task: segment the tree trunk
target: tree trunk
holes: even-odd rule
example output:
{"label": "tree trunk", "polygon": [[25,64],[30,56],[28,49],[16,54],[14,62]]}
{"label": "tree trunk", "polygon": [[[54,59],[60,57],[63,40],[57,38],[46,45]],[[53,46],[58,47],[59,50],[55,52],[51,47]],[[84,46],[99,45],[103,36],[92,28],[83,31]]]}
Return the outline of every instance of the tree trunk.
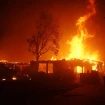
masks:
{"label": "tree trunk", "polygon": [[38,74],[39,66],[39,52],[38,54],[39,46],[37,42],[36,49],[36,70]]}
{"label": "tree trunk", "polygon": [[37,52],[36,57],[36,71],[38,74],[39,66],[39,54]]}

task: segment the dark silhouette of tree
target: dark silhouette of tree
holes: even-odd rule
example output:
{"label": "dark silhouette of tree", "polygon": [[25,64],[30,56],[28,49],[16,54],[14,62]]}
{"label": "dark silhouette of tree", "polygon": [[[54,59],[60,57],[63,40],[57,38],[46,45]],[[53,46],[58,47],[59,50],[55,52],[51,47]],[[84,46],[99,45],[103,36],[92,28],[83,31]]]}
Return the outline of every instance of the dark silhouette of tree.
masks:
{"label": "dark silhouette of tree", "polygon": [[60,46],[59,45],[59,41],[60,37],[58,36],[60,36],[59,27],[57,23],[55,23],[53,18],[51,14],[43,13],[42,12],[39,18],[36,22],[35,27],[35,32],[33,36],[32,36],[28,39],[27,40],[29,44],[29,51],[33,53],[36,57],[36,61],[38,61],[41,55],[46,53],[50,50],[54,52],[55,55],[57,55],[59,51]]}

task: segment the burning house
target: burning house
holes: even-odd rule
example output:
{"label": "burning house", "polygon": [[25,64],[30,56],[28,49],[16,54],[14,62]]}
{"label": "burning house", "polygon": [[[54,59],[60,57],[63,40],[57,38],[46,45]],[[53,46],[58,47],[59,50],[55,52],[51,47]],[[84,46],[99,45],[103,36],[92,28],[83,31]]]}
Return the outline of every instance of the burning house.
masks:
{"label": "burning house", "polygon": [[0,63],[0,80],[4,80],[2,81],[7,80],[15,80],[24,78],[25,75],[27,75],[27,71],[29,71],[27,69],[29,68],[29,64],[28,63],[16,62],[9,62],[5,60],[1,60]]}
{"label": "burning house", "polygon": [[[66,56],[61,55],[63,56],[63,57],[56,59],[56,58],[51,61],[50,60],[48,61],[41,61],[37,62],[39,63],[39,70],[43,71],[47,73],[53,72],[52,73],[55,75],[65,75],[65,74],[67,75],[70,70],[77,74],[82,73],[94,73],[91,71],[103,72],[104,70],[104,63],[102,62],[101,61],[99,57],[99,53],[96,51],[89,50],[91,49],[87,41],[85,41],[89,38],[93,38],[95,36],[90,34],[85,26],[86,21],[92,17],[92,16],[96,14],[95,4],[93,3],[96,1],[92,0],[89,0],[88,11],[89,9],[88,13],[83,16],[82,16],[78,19],[76,24],[77,28],[77,34],[73,36],[73,38],[72,39],[67,41],[67,45],[68,43],[70,46],[70,53]],[[31,69],[33,68],[34,70],[31,70],[35,72],[34,69],[35,71],[36,66],[36,61],[31,61],[30,65]],[[66,60],[58,60],[62,58]],[[37,72],[37,69],[36,71]]]}
{"label": "burning house", "polygon": [[80,73],[83,78],[83,75],[89,75],[93,76],[94,71],[95,72],[100,73],[98,72],[102,73],[104,70],[104,66],[103,62],[93,61],[95,62],[89,62],[88,60],[86,61],[81,60],[77,59],[67,60],[62,59],[64,60],[60,60],[50,61],[52,60],[44,61],[38,61],[39,69],[38,71],[37,68],[37,61],[31,61],[30,64],[30,68],[32,69],[30,69],[33,73],[33,74],[37,73],[41,71],[46,73],[49,74],[53,74],[54,77],[60,78],[64,78],[64,79],[73,77],[74,74],[77,78],[80,78]]}
{"label": "burning house", "polygon": [[57,60],[53,61],[49,60],[45,61],[41,60],[43,61],[38,61],[39,68],[39,69],[38,71],[36,70],[37,62],[37,61],[31,61],[30,64],[30,68],[34,70],[34,72],[38,72],[43,71],[43,72],[48,73],[52,73],[56,74],[57,72],[59,73],[63,72],[61,71],[67,72],[63,70],[72,70],[76,73],[91,73],[92,70],[102,72],[104,71],[104,63],[102,62],[95,61],[91,63],[92,62],[86,61],[85,61],[77,59],[70,60],[66,60],[62,59],[64,60]]}

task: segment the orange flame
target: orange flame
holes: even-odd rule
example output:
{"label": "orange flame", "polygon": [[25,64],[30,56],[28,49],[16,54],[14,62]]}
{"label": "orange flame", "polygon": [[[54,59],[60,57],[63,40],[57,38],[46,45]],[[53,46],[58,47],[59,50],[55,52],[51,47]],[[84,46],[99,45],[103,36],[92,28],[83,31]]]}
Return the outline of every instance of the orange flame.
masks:
{"label": "orange flame", "polygon": [[[90,4],[87,8],[88,8],[89,12],[85,15],[79,18],[77,21],[76,25],[78,29],[78,34],[73,37],[72,40],[68,40],[67,43],[68,44],[70,45],[70,52],[67,57],[64,58],[67,60],[74,59],[74,58],[86,61],[89,61],[91,64],[95,62],[93,61],[99,61],[99,55],[97,51],[93,52],[94,51],[89,51],[85,42],[87,38],[95,37],[94,36],[89,34],[85,26],[85,22],[92,16],[96,14],[96,11],[94,3],[96,1],[92,0],[89,0]],[[77,72],[82,72],[81,68],[79,67],[77,67]],[[94,64],[94,66],[92,67],[95,71],[96,70],[97,64]],[[52,60],[56,60],[54,57]]]}
{"label": "orange flame", "polygon": [[51,59],[51,61],[53,61],[57,60],[56,57],[52,56]]}
{"label": "orange flame", "polygon": [[98,53],[97,52],[93,53],[92,54],[89,50],[88,52],[85,44],[86,43],[84,43],[87,38],[93,37],[93,35],[90,35],[87,30],[85,26],[86,19],[87,21],[91,16],[95,14],[96,12],[94,4],[94,0],[89,0],[90,4],[88,7],[88,8],[92,11],[82,17],[79,18],[76,24],[76,25],[78,28],[78,34],[77,35],[73,37],[71,41],[67,41],[67,44],[70,44],[71,48],[70,46],[70,53],[66,59],[68,60],[68,59],[72,58],[83,59],[96,60],[100,59],[98,57]]}

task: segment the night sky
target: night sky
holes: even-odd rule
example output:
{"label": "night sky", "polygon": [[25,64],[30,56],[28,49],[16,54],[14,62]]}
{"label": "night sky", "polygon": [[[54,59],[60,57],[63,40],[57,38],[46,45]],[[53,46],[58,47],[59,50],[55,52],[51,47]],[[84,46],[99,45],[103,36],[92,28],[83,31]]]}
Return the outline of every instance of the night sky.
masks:
{"label": "night sky", "polygon": [[[87,13],[87,5],[89,4],[88,0],[0,0],[0,59],[6,59],[10,61],[24,61],[26,62],[31,60],[35,58],[34,57],[32,54],[33,53],[28,52],[28,44],[26,40],[29,36],[33,35],[33,34],[35,30],[35,22],[41,12],[48,12],[52,14],[57,20],[59,20],[60,31],[62,34],[62,35],[60,43],[61,50],[60,48],[60,53],[62,52],[65,54],[63,55],[68,54],[68,47],[69,47],[66,43],[67,40],[71,38],[72,38],[72,36],[76,34],[77,30],[76,26],[76,22],[80,16],[82,16]],[[95,37],[88,40],[89,47],[90,45],[92,49],[92,50],[97,51],[98,49],[100,56],[101,60],[105,60],[105,5],[105,0],[96,0],[95,4],[96,8],[96,15],[92,16],[86,23],[87,28],[90,34],[95,34]],[[45,56],[45,58],[49,58],[48,52]],[[65,46],[67,47],[62,47]]]}

